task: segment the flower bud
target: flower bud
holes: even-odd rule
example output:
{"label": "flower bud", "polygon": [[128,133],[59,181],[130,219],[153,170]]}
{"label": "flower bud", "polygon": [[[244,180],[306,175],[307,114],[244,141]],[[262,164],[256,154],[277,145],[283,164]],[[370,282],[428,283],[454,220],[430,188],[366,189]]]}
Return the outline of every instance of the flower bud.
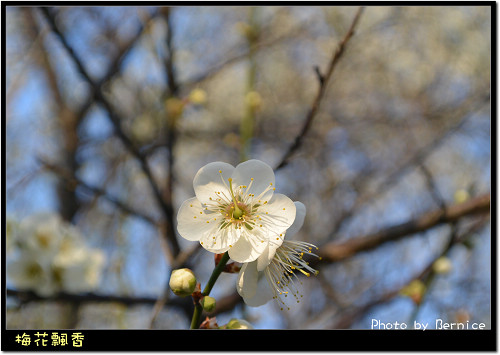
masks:
{"label": "flower bud", "polygon": [[195,89],[191,91],[189,95],[189,101],[193,104],[198,105],[202,105],[206,103],[207,99],[207,95],[205,91],[201,89]]}
{"label": "flower bud", "polygon": [[254,329],[252,325],[246,321],[241,319],[237,319],[233,318],[226,324],[225,329]]}
{"label": "flower bud", "polygon": [[470,196],[469,192],[467,190],[463,189],[460,189],[455,192],[454,197],[456,203],[462,203],[468,200]]}
{"label": "flower bud", "polygon": [[418,280],[414,280],[409,284],[404,287],[400,290],[400,294],[404,296],[410,297],[416,304],[420,304],[424,295],[426,291],[426,287],[424,283],[420,280],[416,279]]}
{"label": "flower bud", "polygon": [[433,264],[433,271],[436,273],[440,274],[444,274],[450,272],[452,268],[452,264],[448,257],[442,256],[437,259]]}
{"label": "flower bud", "polygon": [[184,269],[179,269],[172,271],[169,283],[170,288],[177,296],[184,297],[191,295],[194,292],[197,282],[196,278],[194,274],[191,270],[187,268],[182,268]]}
{"label": "flower bud", "polygon": [[211,312],[215,310],[216,306],[216,300],[212,297],[208,296],[204,296],[201,300],[200,303],[203,308],[206,312]]}

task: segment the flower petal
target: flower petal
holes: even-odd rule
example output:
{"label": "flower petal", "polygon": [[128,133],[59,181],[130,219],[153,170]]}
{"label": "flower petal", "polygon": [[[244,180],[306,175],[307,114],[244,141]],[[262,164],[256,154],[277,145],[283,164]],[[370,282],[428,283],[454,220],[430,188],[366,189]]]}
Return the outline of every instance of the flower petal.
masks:
{"label": "flower petal", "polygon": [[268,242],[265,235],[264,236],[260,230],[254,229],[250,232],[245,229],[241,229],[241,236],[237,242],[229,250],[229,255],[233,260],[237,262],[244,263],[251,262],[257,259],[263,252],[266,249]]}
{"label": "flower petal", "polygon": [[262,227],[267,233],[269,240],[278,240],[275,238],[279,237],[282,239],[285,232],[294,222],[296,214],[296,207],[293,201],[283,194],[274,194],[271,200],[266,204],[260,206],[258,210],[259,216],[261,219]]}
{"label": "flower petal", "polygon": [[245,303],[249,306],[254,307],[258,307],[263,305],[270,301],[273,297],[272,291],[266,278],[262,273],[259,273],[259,280],[258,280],[255,292],[252,296],[244,296],[243,298]]}
{"label": "flower petal", "polygon": [[287,229],[286,233],[286,237],[290,237],[296,234],[300,229],[303,225],[305,219],[306,213],[306,208],[304,204],[298,201],[294,202],[296,209],[296,214],[295,219],[292,225]]}
{"label": "flower petal", "polygon": [[[281,246],[283,242],[283,238],[275,239],[277,238],[272,238],[268,246],[257,260],[257,271],[263,271],[267,267],[272,260],[277,249]],[[286,231],[286,237],[294,236],[302,226],[305,218],[306,212],[306,208],[304,204],[298,201],[297,200],[294,204],[296,208],[296,214],[295,219],[292,225]],[[284,232],[279,234],[285,234]]]}
{"label": "flower petal", "polygon": [[208,251],[216,253],[224,253],[234,245],[236,245],[241,235],[241,230],[235,228],[231,226],[225,227],[227,228],[220,229],[220,225],[222,222],[222,217],[216,221],[212,219],[209,224],[213,224],[211,231],[207,234],[203,236],[200,240],[202,247]]}
{"label": "flower petal", "polygon": [[274,240],[270,241],[267,247],[259,257],[257,260],[257,270],[259,271],[263,271],[270,263],[272,261],[278,247],[280,247],[283,242],[283,238],[279,238],[279,240]]}
{"label": "flower petal", "polygon": [[196,196],[201,203],[210,203],[210,198],[214,198],[216,192],[220,192],[226,194],[226,196],[231,196],[228,187],[228,180],[232,175],[235,169],[232,165],[222,162],[212,162],[199,169],[193,181],[193,185]]}
{"label": "flower petal", "polygon": [[241,268],[238,276],[237,285],[237,292],[243,297],[253,297],[257,289],[258,274],[256,266],[256,262],[247,263],[243,264]]}
{"label": "flower petal", "polygon": [[177,215],[177,223],[178,221],[177,229],[180,235],[184,238],[191,241],[196,241],[208,235],[214,227],[214,223],[206,223],[214,218],[210,215],[203,213],[203,207],[196,197],[184,201],[180,208]]}
{"label": "flower petal", "polygon": [[[245,185],[250,187],[245,192],[249,194],[253,194],[257,197],[261,195],[266,189],[275,184],[275,176],[271,167],[265,163],[261,161],[253,159],[239,164],[235,169],[232,175],[233,180],[235,185]],[[273,194],[273,189],[271,188],[260,197],[263,200],[270,200]]]}

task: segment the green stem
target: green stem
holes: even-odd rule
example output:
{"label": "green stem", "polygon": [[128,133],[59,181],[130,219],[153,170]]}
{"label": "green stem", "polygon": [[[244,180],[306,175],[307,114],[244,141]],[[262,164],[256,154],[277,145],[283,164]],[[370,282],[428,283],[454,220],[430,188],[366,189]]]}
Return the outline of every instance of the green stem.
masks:
{"label": "green stem", "polygon": [[[229,255],[228,252],[225,252],[220,261],[214,269],[211,276],[202,293],[203,296],[208,296],[212,289],[219,276],[222,272],[229,259]],[[203,310],[201,305],[197,302],[194,310],[190,329],[198,329],[200,324],[201,314]]]}

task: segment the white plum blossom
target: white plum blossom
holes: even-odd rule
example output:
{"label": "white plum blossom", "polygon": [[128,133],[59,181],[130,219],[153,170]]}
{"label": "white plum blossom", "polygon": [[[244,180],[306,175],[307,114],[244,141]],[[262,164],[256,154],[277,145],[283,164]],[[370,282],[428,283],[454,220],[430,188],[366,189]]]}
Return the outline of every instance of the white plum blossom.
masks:
{"label": "white plum blossom", "polygon": [[18,290],[31,290],[42,296],[49,296],[61,291],[72,292],[88,292],[93,290],[99,283],[105,260],[104,253],[98,249],[91,249],[84,242],[84,238],[76,227],[63,221],[59,215],[50,213],[40,213],[25,218],[19,223],[11,224],[17,228],[9,230],[11,247],[8,252],[6,269],[9,282],[13,284]]}
{"label": "white plum blossom", "polygon": [[19,227],[17,235],[17,241],[22,247],[30,250],[38,254],[40,258],[52,258],[58,253],[63,237],[63,221],[57,214],[47,213],[38,213],[25,218],[19,223]]}
{"label": "white plum blossom", "polygon": [[[317,275],[318,271],[314,270],[303,258],[304,255],[318,256],[311,252],[313,248],[317,249],[317,247],[309,243],[300,241],[284,240],[281,244],[270,244],[269,248],[255,261],[243,264],[240,271],[237,282],[237,291],[243,298],[246,304],[253,307],[258,307],[274,299],[283,306],[286,302],[282,299],[292,295],[298,303],[301,296],[297,286],[295,282],[301,283],[295,272],[300,272],[308,277],[312,274]],[[286,237],[291,237],[300,229],[304,221],[306,210],[305,206],[299,202],[295,202],[297,214],[294,224],[286,231]]]}
{"label": "white plum blossom", "polygon": [[13,283],[15,287],[21,290],[31,290],[42,296],[50,296],[57,292],[58,287],[51,269],[50,259],[38,257],[40,256],[29,250],[16,250],[8,257],[6,267],[6,273],[9,281]]}
{"label": "white plum blossom", "polygon": [[264,252],[275,245],[281,245],[286,230],[291,226],[295,219],[296,210],[293,201],[283,194],[274,193],[275,189],[275,176],[271,167],[262,161],[256,160],[250,160],[239,164],[236,168],[229,164],[222,162],[215,162],[207,164],[198,171],[194,179],[193,184],[196,197],[187,200],[181,205],[177,217],[179,234],[184,238],[191,241],[199,241],[203,248],[213,253],[223,253],[227,251],[232,260],[242,263],[254,261]]}
{"label": "white plum blossom", "polygon": [[19,231],[19,225],[16,220],[11,217],[8,216],[6,219],[6,229],[5,227],[6,233],[6,251],[7,253],[13,249],[14,247],[15,240],[17,239],[18,229]]}
{"label": "white plum blossom", "polygon": [[75,246],[59,253],[53,260],[53,269],[57,276],[57,280],[65,291],[75,293],[87,292],[96,288],[100,282],[101,272],[105,259],[104,253],[98,249],[94,249]]}

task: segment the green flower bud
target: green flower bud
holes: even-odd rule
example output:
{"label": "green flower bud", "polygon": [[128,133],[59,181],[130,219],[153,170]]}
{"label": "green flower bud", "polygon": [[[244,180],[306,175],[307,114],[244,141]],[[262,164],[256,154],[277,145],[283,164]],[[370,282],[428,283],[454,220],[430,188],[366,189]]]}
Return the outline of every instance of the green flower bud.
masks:
{"label": "green flower bud", "polygon": [[246,321],[241,319],[237,319],[233,318],[226,324],[225,329],[254,329],[252,325]]}
{"label": "green flower bud", "polygon": [[216,301],[213,297],[207,296],[206,296],[201,299],[200,303],[203,308],[206,312],[211,312],[215,310],[216,306]]}
{"label": "green flower bud", "polygon": [[424,283],[420,280],[416,279],[418,280],[414,280],[400,290],[401,295],[410,297],[416,304],[420,304],[421,301],[426,291],[426,287]]}
{"label": "green flower bud", "polygon": [[191,270],[187,268],[179,269],[172,271],[169,283],[170,288],[177,296],[184,297],[191,295],[194,292],[197,282],[196,278],[194,274]]}

